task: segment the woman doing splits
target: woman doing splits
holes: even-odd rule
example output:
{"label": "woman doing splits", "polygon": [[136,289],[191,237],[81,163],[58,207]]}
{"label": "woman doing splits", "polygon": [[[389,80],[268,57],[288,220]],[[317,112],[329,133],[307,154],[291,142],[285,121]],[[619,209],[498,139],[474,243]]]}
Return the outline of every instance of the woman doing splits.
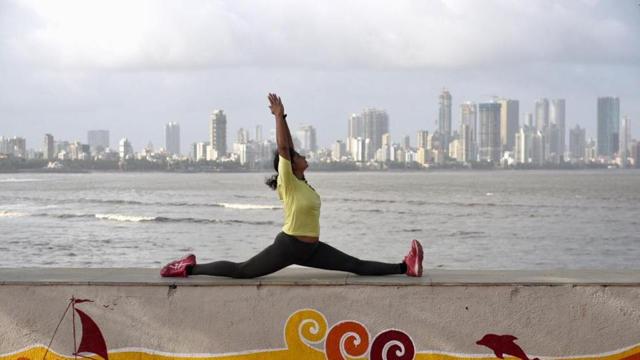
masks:
{"label": "woman doing splits", "polygon": [[295,151],[281,99],[275,94],[269,94],[270,109],[276,121],[277,152],[274,157],[274,169],[278,173],[265,182],[273,190],[277,190],[279,197],[283,204],[284,214],[284,225],[281,232],[276,236],[273,243],[256,255],[244,262],[217,261],[203,264],[197,264],[195,255],[191,254],[170,263],[161,269],[161,277],[186,277],[192,275],[207,275],[237,278],[253,278],[270,274],[293,264],[322,269],[344,271],[362,275],[375,275],[404,274],[415,277],[422,276],[423,269],[422,265],[423,255],[422,245],[416,240],[412,240],[409,252],[400,263],[388,263],[361,260],[342,252],[319,240],[320,195],[306,182],[304,173],[308,166],[306,159]]}

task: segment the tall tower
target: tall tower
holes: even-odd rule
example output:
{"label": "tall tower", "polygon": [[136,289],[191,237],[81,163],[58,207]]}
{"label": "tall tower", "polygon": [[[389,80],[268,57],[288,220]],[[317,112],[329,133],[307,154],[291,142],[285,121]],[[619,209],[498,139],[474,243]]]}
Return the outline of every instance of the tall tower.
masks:
{"label": "tall tower", "polygon": [[375,153],[382,145],[382,135],[389,132],[389,118],[385,110],[383,110],[372,108],[368,108],[363,111],[361,117],[363,122],[364,138],[370,140],[371,152],[368,156],[369,161]]}
{"label": "tall tower", "polygon": [[535,125],[538,130],[544,130],[549,124],[549,103],[548,99],[544,98],[536,101],[535,104]]}
{"label": "tall tower", "polygon": [[110,147],[109,130],[89,130],[87,136],[87,140],[90,147],[92,153],[99,153]]}
{"label": "tall tower", "polygon": [[[464,161],[473,161],[477,160],[478,135],[477,128],[477,119],[478,115],[477,104],[468,101],[461,104],[460,107],[461,114],[460,123],[461,128],[460,129],[461,134],[466,131],[469,133],[465,135],[469,138],[464,140],[469,141],[468,155],[469,157]],[[463,126],[467,125],[470,128],[467,130],[463,130]]]}
{"label": "tall tower", "polygon": [[566,139],[565,110],[565,99],[552,99],[550,104],[549,111],[549,120],[550,124],[555,124],[557,128],[555,133],[556,139],[553,139],[551,142],[556,144],[556,146],[551,148],[551,153],[553,153],[558,157],[563,156],[566,150],[565,139]]}
{"label": "tall tower", "polygon": [[442,148],[444,152],[448,152],[448,149],[452,131],[451,122],[452,124],[452,97],[448,90],[444,89],[443,90],[439,97],[439,105],[438,128],[438,132],[440,133],[442,141]]}
{"label": "tall tower", "polygon": [[180,127],[178,123],[174,122],[169,122],[165,127],[165,146],[168,153],[172,155],[180,155]]}
{"label": "tall tower", "polygon": [[570,157],[572,161],[581,161],[585,159],[586,137],[586,131],[577,124],[574,129],[570,129],[569,143],[570,147]]}
{"label": "tall tower", "polygon": [[501,105],[498,103],[479,103],[479,157],[481,161],[497,162],[500,158],[500,113]]}
{"label": "tall tower", "polygon": [[612,157],[619,150],[619,133],[620,117],[619,113],[620,105],[619,98],[615,97],[599,97],[597,101],[597,143],[598,155],[601,156]]}
{"label": "tall tower", "polygon": [[631,139],[631,128],[629,116],[625,116],[622,121],[622,126],[620,140],[620,145],[619,152],[621,160],[621,167],[627,167],[628,156],[629,157],[633,156],[630,151]]}
{"label": "tall tower", "polygon": [[502,149],[505,150],[513,151],[515,142],[515,135],[519,127],[519,102],[516,100],[506,99],[502,99],[497,102],[501,105],[500,116],[500,140]]}
{"label": "tall tower", "polygon": [[43,147],[44,158],[50,161],[54,160],[55,156],[54,151],[54,137],[50,134],[45,134],[44,141],[44,149]]}
{"label": "tall tower", "polygon": [[306,125],[299,128],[296,133],[297,137],[300,142],[301,146],[301,150],[306,153],[307,152],[314,152],[317,150],[317,146],[316,131],[314,127],[310,125]]}
{"label": "tall tower", "polygon": [[227,144],[226,140],[227,134],[227,120],[226,115],[223,110],[216,110],[211,114],[210,125],[210,144],[211,148],[215,151],[215,159],[219,159],[225,155],[227,151]]}

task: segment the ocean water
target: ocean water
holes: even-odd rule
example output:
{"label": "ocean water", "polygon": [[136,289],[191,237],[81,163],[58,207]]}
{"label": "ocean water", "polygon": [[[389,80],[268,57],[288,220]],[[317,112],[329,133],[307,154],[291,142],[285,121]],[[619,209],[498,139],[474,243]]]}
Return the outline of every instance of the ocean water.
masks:
{"label": "ocean water", "polygon": [[[321,240],[362,259],[399,262],[407,251],[411,239],[420,239],[425,249],[425,267],[451,269],[548,269],[563,268],[640,269],[640,170],[595,170],[591,171],[517,171],[359,172],[307,173],[307,178],[322,198],[321,221]],[[92,173],[88,174],[0,174],[0,267],[157,267],[188,252],[195,252],[200,262],[222,260],[243,261],[271,243],[282,226],[282,209],[276,193],[264,186],[265,173],[174,174],[170,173]]]}

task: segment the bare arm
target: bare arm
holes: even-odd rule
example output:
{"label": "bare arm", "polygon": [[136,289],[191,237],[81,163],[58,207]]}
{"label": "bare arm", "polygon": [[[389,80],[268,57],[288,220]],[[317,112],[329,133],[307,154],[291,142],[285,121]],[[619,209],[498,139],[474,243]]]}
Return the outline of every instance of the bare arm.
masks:
{"label": "bare arm", "polygon": [[280,98],[275,94],[270,93],[268,97],[272,114],[274,114],[276,121],[276,137],[277,147],[279,155],[290,161],[290,149],[294,149],[294,147],[290,132],[284,116],[284,107]]}

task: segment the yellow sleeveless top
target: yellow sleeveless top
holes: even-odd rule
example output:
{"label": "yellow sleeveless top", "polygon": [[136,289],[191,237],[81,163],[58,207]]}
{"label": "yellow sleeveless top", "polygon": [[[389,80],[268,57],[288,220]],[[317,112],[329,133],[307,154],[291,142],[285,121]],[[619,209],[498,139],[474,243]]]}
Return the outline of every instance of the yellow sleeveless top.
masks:
{"label": "yellow sleeveless top", "polygon": [[284,224],[282,231],[289,235],[296,236],[319,236],[319,227],[320,209],[321,203],[319,195],[304,181],[298,179],[293,173],[290,161],[280,156],[279,160],[277,184],[277,189],[279,197],[283,204],[284,212]]}

